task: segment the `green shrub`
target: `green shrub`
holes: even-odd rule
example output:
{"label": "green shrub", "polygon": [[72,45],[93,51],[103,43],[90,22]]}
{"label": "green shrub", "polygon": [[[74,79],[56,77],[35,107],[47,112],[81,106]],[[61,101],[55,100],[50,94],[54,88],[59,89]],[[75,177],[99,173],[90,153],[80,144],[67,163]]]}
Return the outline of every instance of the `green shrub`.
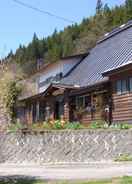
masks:
{"label": "green shrub", "polygon": [[57,120],[54,122],[53,129],[63,129],[63,127],[60,120]]}
{"label": "green shrub", "polygon": [[120,129],[129,129],[130,128],[128,124],[120,124]]}
{"label": "green shrub", "polygon": [[130,129],[132,126],[126,123],[120,123],[116,124],[112,124],[110,127],[110,128],[115,129]]}
{"label": "green shrub", "polygon": [[118,162],[131,161],[132,161],[132,155],[126,154],[121,154],[121,155],[117,157],[114,161]]}
{"label": "green shrub", "polygon": [[8,130],[12,132],[17,132],[19,130],[23,130],[21,129],[25,128],[23,124],[21,122],[17,121],[16,123],[13,123],[9,125]]}
{"label": "green shrub", "polygon": [[104,128],[108,128],[108,124],[107,126],[106,122],[102,121],[94,121],[96,122],[92,122],[89,127],[89,128],[96,129]]}
{"label": "green shrub", "polygon": [[51,125],[47,122],[43,122],[43,128],[46,129],[51,129]]}
{"label": "green shrub", "polygon": [[[9,119],[14,123],[15,123],[16,119],[16,113],[15,108],[16,110],[18,97],[21,94],[22,90],[22,85],[20,83],[21,74],[19,73],[18,74],[14,72],[7,66],[7,69],[6,67],[1,70],[0,87],[0,102],[2,105],[2,107],[8,118]],[[15,70],[17,71],[17,69]],[[19,72],[19,68],[18,70]]]}
{"label": "green shrub", "polygon": [[68,122],[70,123],[66,123],[64,127],[66,129],[80,129],[85,127],[78,122]]}
{"label": "green shrub", "polygon": [[37,130],[50,129],[51,129],[51,125],[47,122],[35,122],[37,123],[33,123],[30,127],[32,129]]}
{"label": "green shrub", "polygon": [[128,123],[123,123],[113,124],[109,126],[108,123],[107,123],[104,121],[94,121],[96,122],[92,122],[89,127],[89,128],[96,129],[101,129],[99,128],[106,129],[128,129],[132,128],[132,125],[126,124]]}

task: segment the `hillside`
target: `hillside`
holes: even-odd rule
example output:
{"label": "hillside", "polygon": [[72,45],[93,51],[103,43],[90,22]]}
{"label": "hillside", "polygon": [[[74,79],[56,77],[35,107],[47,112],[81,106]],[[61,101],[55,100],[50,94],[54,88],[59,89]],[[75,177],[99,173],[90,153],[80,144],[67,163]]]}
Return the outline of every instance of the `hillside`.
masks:
{"label": "hillside", "polygon": [[34,34],[32,42],[26,47],[21,45],[20,45],[15,54],[12,54],[12,52],[10,52],[6,59],[12,62],[18,63],[22,69],[23,69],[24,73],[29,74],[35,70],[36,69],[36,65],[37,59],[42,58],[43,58],[44,62],[53,62],[57,61],[60,57],[66,56],[74,54],[78,54],[83,52],[87,52],[90,49],[95,45],[97,40],[106,32],[110,31],[114,28],[126,22],[131,19],[132,19],[132,0],[126,0],[124,4],[120,6],[117,6],[113,8],[109,8],[108,4],[103,5],[101,1],[102,0],[98,0],[97,3],[96,9],[96,13],[94,16],[87,18],[83,19],[83,20],[80,25],[76,24],[67,27],[62,31],[58,32],[55,30],[53,34],[47,38],[39,39],[38,38],[36,34]]}

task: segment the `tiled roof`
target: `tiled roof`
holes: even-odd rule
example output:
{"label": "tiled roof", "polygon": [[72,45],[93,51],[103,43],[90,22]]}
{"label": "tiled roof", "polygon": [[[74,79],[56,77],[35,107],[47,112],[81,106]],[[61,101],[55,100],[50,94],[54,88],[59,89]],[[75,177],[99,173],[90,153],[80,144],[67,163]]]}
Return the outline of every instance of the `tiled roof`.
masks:
{"label": "tiled roof", "polygon": [[119,66],[123,65],[128,62],[132,60],[132,21],[129,21],[128,23],[117,28],[111,32],[107,34],[99,41],[97,43],[96,47],[92,49],[88,56],[66,77],[62,79],[61,83],[71,85],[78,85],[81,87],[85,87],[108,79],[102,76],[103,72],[108,70],[112,68],[116,68]]}
{"label": "tiled roof", "polygon": [[102,75],[107,76],[107,74],[108,74],[115,71],[120,70],[121,70],[125,67],[129,67],[132,66],[132,61],[128,61],[128,62],[122,64],[117,66],[118,67],[110,68],[102,73]]}

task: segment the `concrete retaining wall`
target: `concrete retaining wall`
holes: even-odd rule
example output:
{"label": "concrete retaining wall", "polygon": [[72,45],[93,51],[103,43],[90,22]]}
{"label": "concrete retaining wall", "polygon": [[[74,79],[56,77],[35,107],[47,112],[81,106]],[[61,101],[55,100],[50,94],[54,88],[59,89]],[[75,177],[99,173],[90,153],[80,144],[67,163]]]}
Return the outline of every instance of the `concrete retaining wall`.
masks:
{"label": "concrete retaining wall", "polygon": [[91,130],[78,130],[76,131],[49,131],[41,133],[12,133],[0,134],[0,163],[29,163],[27,164],[36,163],[42,163],[40,164],[47,163],[85,163],[93,161],[99,161],[112,160],[116,157],[121,154],[127,154],[125,153],[132,154],[132,130]]}

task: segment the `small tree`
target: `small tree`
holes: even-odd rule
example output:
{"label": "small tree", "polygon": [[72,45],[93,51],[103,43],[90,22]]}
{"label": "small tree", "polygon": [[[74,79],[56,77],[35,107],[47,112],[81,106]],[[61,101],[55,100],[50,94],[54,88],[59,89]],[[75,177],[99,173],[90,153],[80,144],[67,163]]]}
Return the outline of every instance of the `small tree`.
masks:
{"label": "small tree", "polygon": [[[5,113],[8,118],[6,118],[10,121],[13,121],[15,117],[15,108],[17,100],[17,98],[20,93],[22,88],[21,89],[21,84],[18,82],[20,81],[20,71],[19,73],[18,70],[16,70],[17,72],[17,73],[13,71],[7,66],[5,67],[3,67],[0,72],[0,101],[2,112]],[[19,75],[17,74],[18,72]]]}

